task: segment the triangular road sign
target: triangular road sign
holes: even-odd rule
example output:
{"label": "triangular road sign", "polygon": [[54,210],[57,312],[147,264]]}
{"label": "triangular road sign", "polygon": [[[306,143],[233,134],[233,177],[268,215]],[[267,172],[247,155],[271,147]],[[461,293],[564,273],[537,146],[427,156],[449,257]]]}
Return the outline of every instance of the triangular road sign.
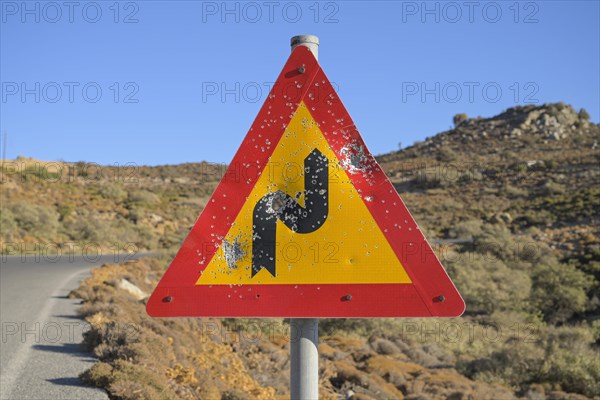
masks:
{"label": "triangular road sign", "polygon": [[312,53],[306,46],[298,46],[293,52],[219,185],[147,304],[147,313],[157,317],[191,316],[316,317],[420,317],[461,315],[465,307],[462,299],[396,191],[366,147],[353,122]]}

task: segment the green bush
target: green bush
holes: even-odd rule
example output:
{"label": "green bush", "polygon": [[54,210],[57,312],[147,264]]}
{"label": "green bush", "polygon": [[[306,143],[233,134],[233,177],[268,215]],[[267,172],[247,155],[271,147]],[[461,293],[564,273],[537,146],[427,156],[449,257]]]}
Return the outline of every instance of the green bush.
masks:
{"label": "green bush", "polygon": [[154,193],[146,190],[135,190],[128,193],[128,204],[152,205],[157,205],[160,201],[160,197]]}
{"label": "green bush", "polygon": [[468,117],[466,113],[459,113],[454,115],[453,120],[454,126],[456,127],[466,120],[468,120]]}
{"label": "green bush", "polygon": [[64,223],[64,227],[71,240],[86,242],[92,242],[99,245],[108,245],[112,242],[114,242],[114,236],[115,232],[112,228],[112,222],[99,220],[97,216],[85,209],[81,209],[76,216]]}
{"label": "green bush", "polygon": [[503,224],[495,224],[486,223],[482,224],[480,233],[473,235],[474,243],[475,244],[474,251],[483,255],[490,254],[506,262],[510,261],[514,261],[514,250],[516,242],[508,228]]}
{"label": "green bush", "polygon": [[526,308],[530,294],[531,280],[525,271],[511,269],[501,260],[489,254],[485,255],[473,252],[449,254],[445,263],[448,270],[467,305],[467,313],[485,314],[489,315],[498,310],[520,310]]}
{"label": "green bush", "polygon": [[482,233],[482,220],[468,220],[459,223],[454,226],[450,231],[450,235],[455,238],[466,239],[473,239],[478,236]]}
{"label": "green bush", "polygon": [[600,395],[600,356],[597,350],[592,347],[594,342],[594,334],[586,327],[566,327],[551,328],[544,338],[545,360],[538,381],[549,382],[565,391],[579,393],[592,397]]}
{"label": "green bush", "polygon": [[102,185],[98,187],[97,192],[102,198],[109,200],[113,200],[118,203],[120,203],[124,201],[128,198],[128,194],[126,190],[119,184],[113,183],[108,183]]}
{"label": "green bush", "polygon": [[18,226],[15,220],[14,215],[11,210],[3,206],[0,210],[0,238],[4,241],[12,241],[16,238]]}
{"label": "green bush", "polygon": [[437,157],[439,161],[448,162],[454,161],[457,157],[458,156],[456,152],[451,148],[447,146],[445,146],[440,149]]}
{"label": "green bush", "polygon": [[565,322],[575,314],[585,312],[588,301],[586,292],[593,281],[592,277],[579,270],[572,265],[560,263],[553,256],[543,256],[533,269],[532,274],[532,281],[533,289],[531,293],[531,299],[532,305],[543,313],[545,320],[553,324]]}
{"label": "green bush", "polygon": [[581,108],[578,114],[579,119],[585,121],[589,121],[590,117],[590,115],[585,108]]}
{"label": "green bush", "polygon": [[55,236],[59,227],[59,214],[52,208],[45,206],[24,202],[13,205],[12,211],[17,227],[24,233],[33,236],[43,238],[49,238]]}
{"label": "green bush", "polygon": [[526,342],[516,346],[512,343],[506,344],[499,350],[494,351],[488,356],[480,357],[468,362],[459,362],[457,365],[459,371],[472,379],[480,380],[491,383],[496,383],[521,388],[530,383],[537,382],[544,362],[545,351],[534,343]]}
{"label": "green bush", "polygon": [[541,187],[543,196],[544,195],[549,196],[560,194],[564,194],[566,191],[565,187],[561,184],[548,179]]}
{"label": "green bush", "polygon": [[508,197],[514,198],[515,197],[525,197],[529,194],[528,193],[527,189],[522,188],[518,186],[513,186],[509,184],[506,184],[506,186],[504,186],[502,195]]}
{"label": "green bush", "polygon": [[76,208],[75,204],[71,202],[64,202],[57,205],[58,212],[60,216],[59,221],[63,221],[67,219],[72,216]]}
{"label": "green bush", "polygon": [[594,347],[594,335],[586,325],[574,326],[555,327],[542,324],[504,321],[506,323],[498,325],[507,338],[500,343],[494,343],[488,355],[483,349],[469,357],[463,357],[457,364],[457,369],[462,373],[474,379],[511,386],[523,391],[532,383],[542,384],[551,389],[583,394],[592,397],[600,394],[600,358],[598,352]]}

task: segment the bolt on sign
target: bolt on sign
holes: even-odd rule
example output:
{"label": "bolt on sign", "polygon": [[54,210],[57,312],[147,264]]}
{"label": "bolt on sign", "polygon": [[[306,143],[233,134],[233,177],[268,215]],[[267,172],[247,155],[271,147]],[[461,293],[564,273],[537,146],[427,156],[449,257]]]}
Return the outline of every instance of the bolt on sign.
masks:
{"label": "bolt on sign", "polygon": [[459,316],[464,312],[465,304],[395,189],[365,145],[356,127],[315,57],[305,45],[294,49],[254,122],[217,188],[148,302],[146,312],[155,317],[193,316],[248,317],[406,317]]}

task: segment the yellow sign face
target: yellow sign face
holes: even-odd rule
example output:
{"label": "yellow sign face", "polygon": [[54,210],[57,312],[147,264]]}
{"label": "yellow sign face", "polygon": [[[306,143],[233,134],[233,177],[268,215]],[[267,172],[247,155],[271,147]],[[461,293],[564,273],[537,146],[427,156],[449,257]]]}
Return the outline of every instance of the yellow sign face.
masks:
{"label": "yellow sign face", "polygon": [[[409,277],[357,191],[304,103],[300,104],[258,180],[222,243],[196,283],[197,285],[278,284],[357,284],[380,283],[412,283]],[[262,224],[264,219],[269,220],[275,240],[270,251],[258,251],[268,232]],[[309,219],[312,206],[323,211],[303,227],[296,222]],[[326,177],[324,182],[316,182],[316,173]],[[310,195],[310,203],[322,202],[322,204],[305,204]],[[311,192],[308,188],[309,184],[315,188]]]}

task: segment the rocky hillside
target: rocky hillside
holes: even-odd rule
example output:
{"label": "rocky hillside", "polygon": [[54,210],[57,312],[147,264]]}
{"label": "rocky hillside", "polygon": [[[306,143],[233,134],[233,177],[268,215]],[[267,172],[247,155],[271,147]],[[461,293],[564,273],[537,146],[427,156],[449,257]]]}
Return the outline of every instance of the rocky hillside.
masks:
{"label": "rocky hillside", "polygon": [[[536,238],[555,248],[584,255],[597,254],[598,215],[600,171],[599,126],[588,123],[586,110],[578,113],[569,106],[559,103],[539,107],[531,106],[512,108],[493,118],[467,118],[464,114],[455,116],[456,128],[437,135],[402,151],[381,156],[380,161],[406,201],[410,203],[413,197],[427,196],[428,202],[413,201],[410,210],[428,220],[432,216],[430,204],[436,203],[451,211],[451,215],[443,215],[441,224],[426,224],[436,228],[429,236],[440,237],[455,237],[453,227],[465,220],[476,218],[492,223],[505,224],[511,232],[533,231]],[[453,201],[466,206],[453,207]],[[436,212],[434,218],[439,220],[441,215]]]}
{"label": "rocky hillside", "polygon": [[[561,103],[511,108],[493,118],[454,116],[455,128],[378,159],[428,238],[437,239],[435,249],[467,302],[466,316],[451,320],[322,320],[321,325],[321,392],[324,398],[372,399],[391,398],[422,399],[543,399],[600,398],[600,227],[599,151],[600,125],[590,123],[587,113]],[[148,319],[144,312],[145,295],[150,292],[221,178],[225,167],[206,163],[151,167],[100,167],[85,163],[44,163],[24,158],[4,163],[2,179],[2,252],[16,254],[26,246],[42,248],[53,241],[58,249],[80,249],[93,242],[98,248],[134,250],[165,250],[165,256],[117,266],[103,266],[73,294],[83,299],[82,314],[93,326],[85,342],[101,360],[84,376],[87,381],[107,389],[114,398],[220,398],[225,399],[284,398],[288,393],[289,341],[284,320],[275,320],[275,331],[257,320]],[[248,332],[263,333],[250,339]]]}

